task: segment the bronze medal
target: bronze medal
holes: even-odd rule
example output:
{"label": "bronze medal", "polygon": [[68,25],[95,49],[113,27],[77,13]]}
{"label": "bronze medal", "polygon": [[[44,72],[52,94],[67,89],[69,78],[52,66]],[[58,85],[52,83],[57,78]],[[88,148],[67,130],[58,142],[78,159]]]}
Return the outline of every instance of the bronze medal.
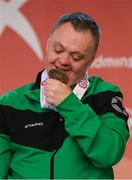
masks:
{"label": "bronze medal", "polygon": [[67,84],[69,80],[67,76],[59,70],[57,69],[51,69],[48,74],[49,76],[49,78],[55,79],[60,81],[64,83],[65,84]]}

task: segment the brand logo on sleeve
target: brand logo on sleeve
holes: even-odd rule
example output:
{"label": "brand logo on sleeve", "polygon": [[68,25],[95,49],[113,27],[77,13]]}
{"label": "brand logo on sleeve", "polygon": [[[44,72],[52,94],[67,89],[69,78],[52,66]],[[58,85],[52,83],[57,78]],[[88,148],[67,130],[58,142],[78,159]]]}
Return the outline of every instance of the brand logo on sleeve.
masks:
{"label": "brand logo on sleeve", "polygon": [[127,112],[126,111],[123,107],[122,104],[122,98],[118,96],[114,96],[116,97],[113,97],[111,102],[112,106],[116,111],[121,113],[127,116],[128,116]]}

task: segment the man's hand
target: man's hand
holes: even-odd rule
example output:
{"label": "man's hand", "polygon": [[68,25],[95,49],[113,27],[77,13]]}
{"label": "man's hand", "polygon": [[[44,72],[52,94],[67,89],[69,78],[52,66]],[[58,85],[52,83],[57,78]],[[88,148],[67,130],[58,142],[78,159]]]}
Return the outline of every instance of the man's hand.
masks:
{"label": "man's hand", "polygon": [[71,92],[71,88],[65,84],[58,80],[54,79],[48,79],[45,86],[45,98],[46,102],[54,106],[56,106],[62,102],[66,97],[68,97]]}

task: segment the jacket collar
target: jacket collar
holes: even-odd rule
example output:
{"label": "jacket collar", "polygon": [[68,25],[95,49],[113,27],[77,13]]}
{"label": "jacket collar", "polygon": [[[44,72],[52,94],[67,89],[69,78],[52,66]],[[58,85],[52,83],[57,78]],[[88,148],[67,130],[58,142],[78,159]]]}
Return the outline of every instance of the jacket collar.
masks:
{"label": "jacket collar", "polygon": [[43,70],[40,72],[39,72],[36,78],[35,84],[34,82],[30,89],[25,92],[24,95],[30,99],[36,101],[40,103],[40,87],[41,79],[41,75],[43,71]]}
{"label": "jacket collar", "polygon": [[41,75],[44,70],[40,71],[37,75],[36,80],[32,87],[31,86],[31,90],[40,89],[41,77]]}

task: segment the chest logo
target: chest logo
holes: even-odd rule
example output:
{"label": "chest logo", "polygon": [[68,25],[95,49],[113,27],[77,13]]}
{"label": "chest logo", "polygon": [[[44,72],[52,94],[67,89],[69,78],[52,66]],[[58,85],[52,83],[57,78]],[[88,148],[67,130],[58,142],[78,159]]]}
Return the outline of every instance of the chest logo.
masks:
{"label": "chest logo", "polygon": [[26,124],[24,127],[25,129],[30,128],[39,127],[43,126],[43,122],[35,122],[37,123]]}

